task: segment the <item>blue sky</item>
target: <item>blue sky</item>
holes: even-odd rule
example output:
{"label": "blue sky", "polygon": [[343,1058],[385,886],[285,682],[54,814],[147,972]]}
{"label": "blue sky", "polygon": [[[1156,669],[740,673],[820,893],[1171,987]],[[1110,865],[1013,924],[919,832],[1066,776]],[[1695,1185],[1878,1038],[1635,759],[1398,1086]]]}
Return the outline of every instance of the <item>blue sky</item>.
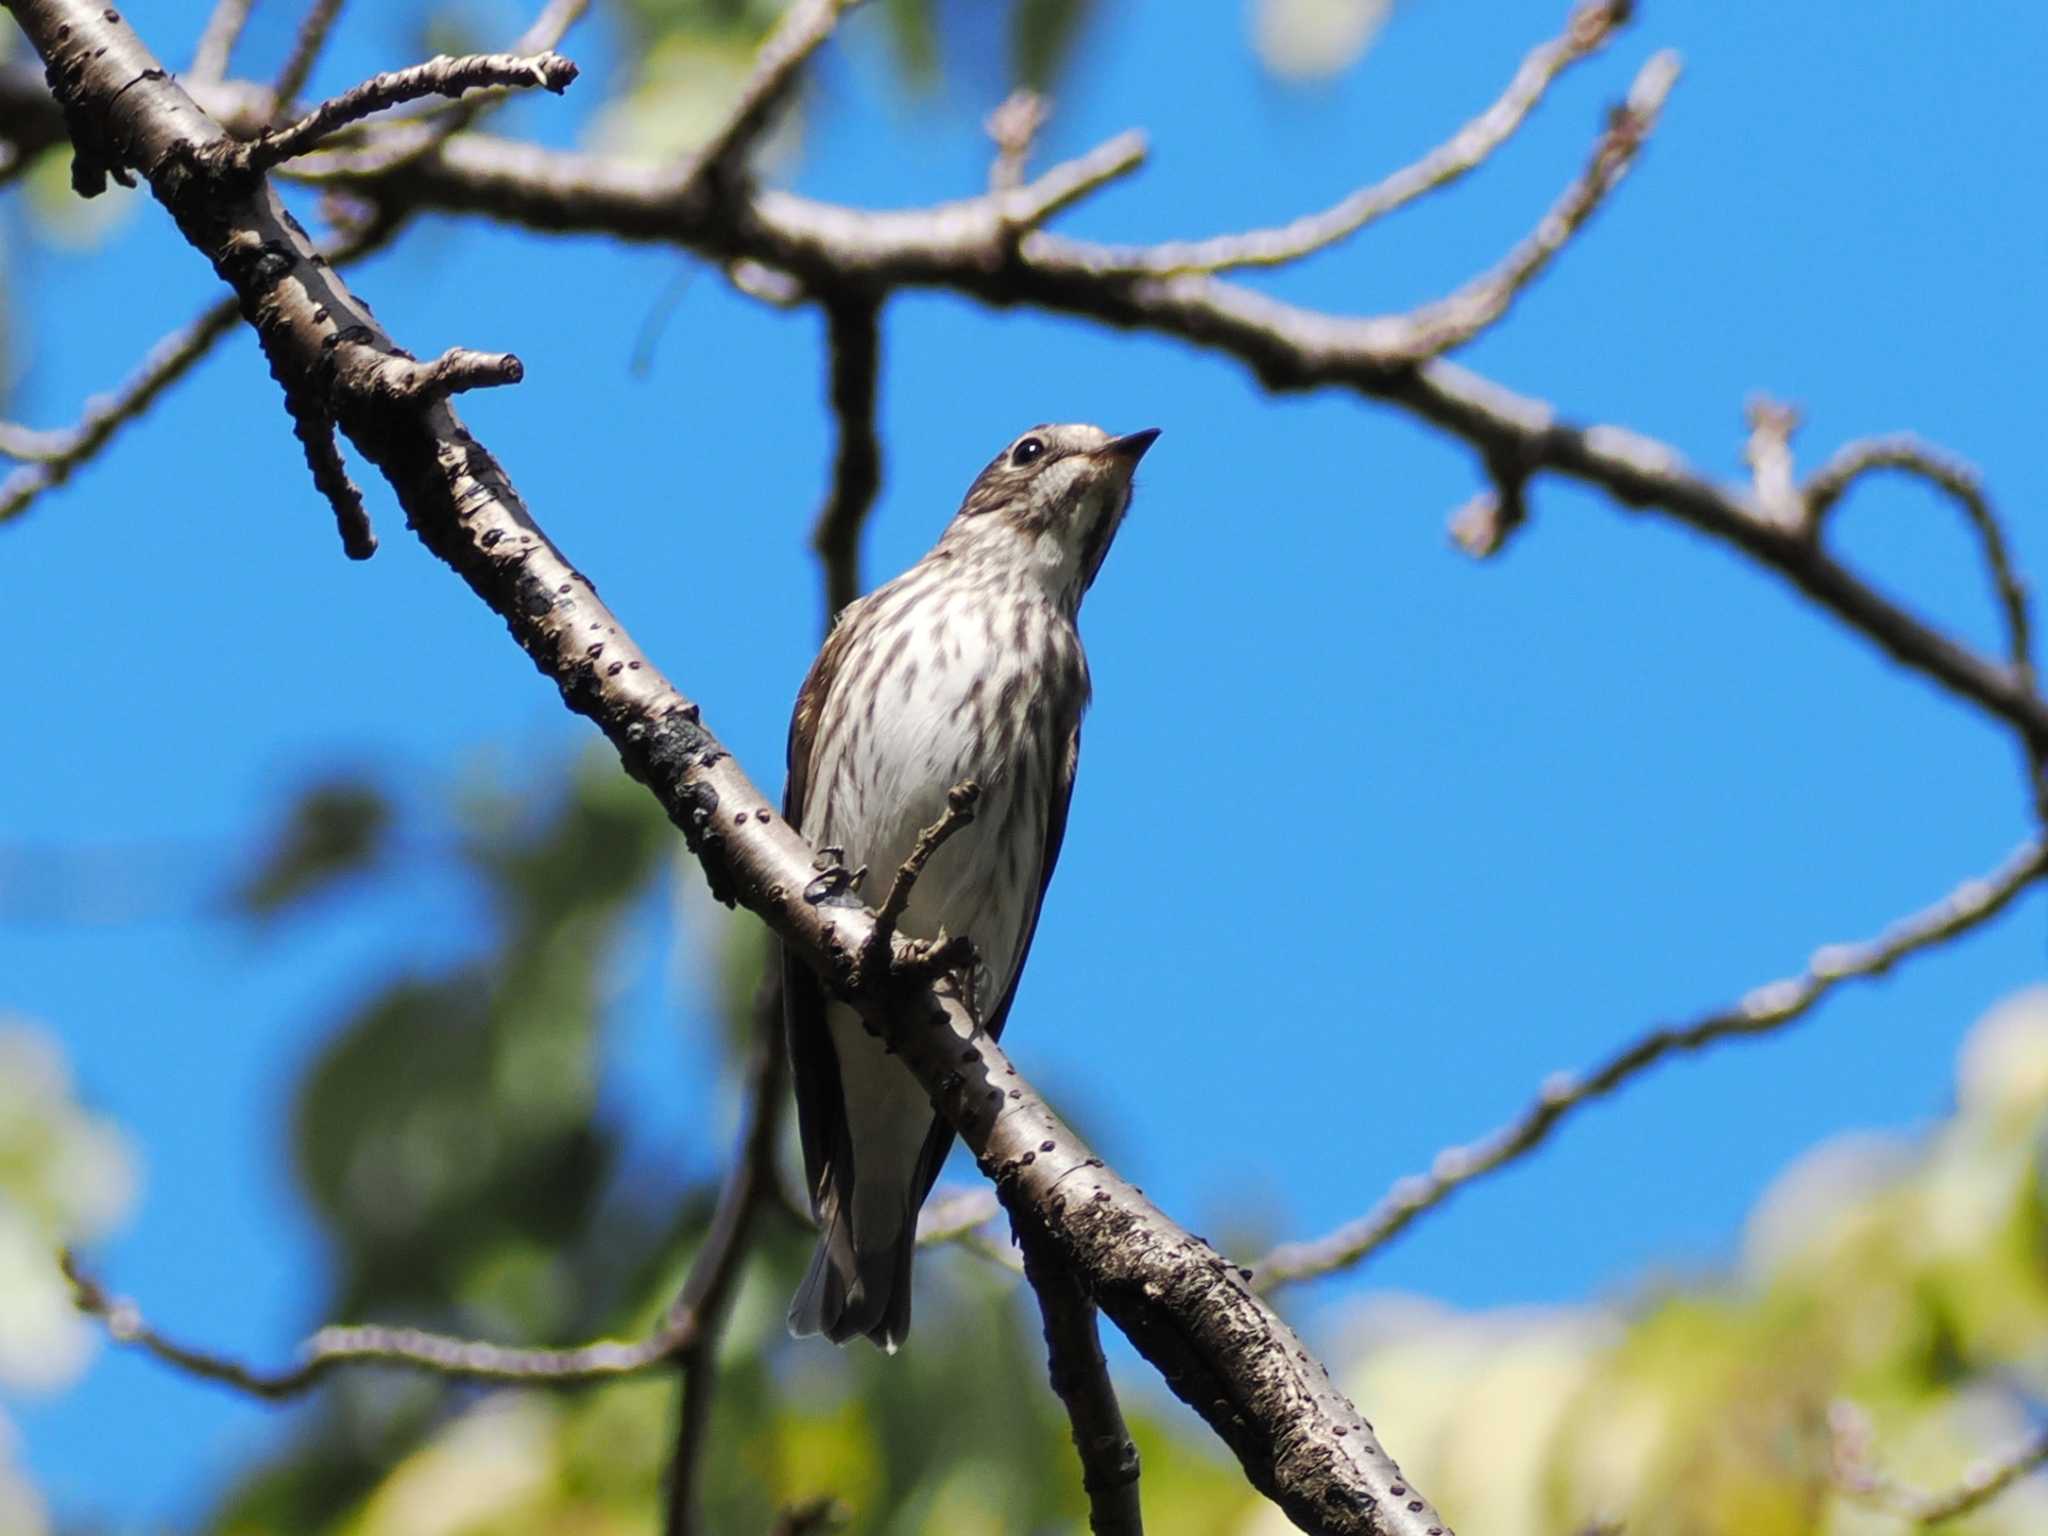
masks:
{"label": "blue sky", "polygon": [[[882,395],[888,481],[867,544],[871,581],[918,557],[994,448],[1045,418],[1166,429],[1083,621],[1098,688],[1065,853],[1006,1044],[1125,1172],[1196,1229],[1307,1236],[1360,1212],[1397,1177],[1518,1110],[1545,1075],[1797,968],[1816,943],[1864,936],[1993,864],[2027,832],[2014,748],[1977,718],[1722,548],[1563,484],[1538,484],[1532,524],[1500,560],[1477,566],[1448,545],[1445,518],[1478,487],[1471,455],[1392,411],[1334,394],[1269,399],[1232,363],[1165,341],[914,293],[888,306]],[[360,765],[427,798],[486,757],[509,772],[565,760],[591,737],[459,583],[411,541],[384,490],[361,473],[385,546],[365,567],[344,562],[253,344],[239,335],[68,488],[0,534],[17,645],[0,773],[0,849],[140,847],[164,893],[133,922],[41,921],[17,889],[0,912],[0,1004],[42,1019],[66,1041],[89,1101],[128,1127],[147,1170],[137,1217],[97,1260],[170,1327],[272,1361],[315,1322],[317,1247],[284,1167],[284,1090],[393,945],[424,963],[474,944],[478,915],[452,883],[329,910],[264,942],[206,916],[203,900],[310,775]],[[1808,467],[1845,438],[1911,427],[1982,466],[2026,571],[2048,571],[2048,469],[2037,450],[2048,151],[2027,106],[2048,17],[2030,8],[1651,3],[1607,55],[1569,74],[1514,143],[1459,189],[1269,281],[1293,300],[1357,312],[1406,308],[1490,264],[1579,169],[1603,110],[1655,47],[1677,46],[1687,70],[1636,172],[1551,273],[1463,361],[1569,412],[1664,437],[1713,474],[1738,475],[1744,397],[1758,389],[1801,403]],[[677,278],[675,254],[434,222],[359,278],[389,329],[421,354],[455,344],[517,351],[527,382],[464,404],[541,519],[760,780],[778,784],[787,708],[817,637],[816,579],[802,542],[829,461],[815,316],[760,310],[704,271],[689,280],[646,377],[628,370],[642,323]],[[1294,1299],[1311,1324],[1365,1289],[1405,1287],[1470,1307],[1610,1296],[1726,1258],[1748,1207],[1789,1157],[1847,1127],[1922,1125],[1947,1103],[1954,1046],[1979,1012],[2042,973],[2044,902],[2032,896],[1991,929],[1832,1001],[1793,1033],[1670,1065],[1424,1223],[1362,1272]],[[1413,0],[1358,67],[1318,89],[1282,89],[1259,71],[1234,6],[1201,27],[1169,0],[1105,6],[1062,90],[1043,154],[1067,155],[1133,124],[1152,134],[1153,164],[1069,217],[1073,232],[1145,240],[1284,220],[1407,161],[1484,104],[1566,10],[1561,0]],[[62,1514],[177,1520],[279,1425],[273,1413],[107,1352],[69,1395],[14,1406],[29,1466]],[[215,292],[210,274],[147,204],[89,256],[35,246],[6,205],[22,419],[56,425]],[[913,206],[979,188],[999,72],[970,39],[944,93],[903,102],[869,15],[830,53],[795,185],[852,204]],[[704,1172],[721,1159],[694,984],[664,975],[670,936],[653,922],[620,976],[613,1083],[640,1151]],[[1887,589],[1987,649],[1999,643],[1987,583],[1951,508],[1889,481],[1845,504],[1832,536]],[[600,20],[568,45],[589,72],[566,100],[524,103],[500,124],[565,141],[612,77],[615,41]],[[410,58],[397,7],[348,16],[316,87]],[[146,35],[173,57],[197,34],[204,7],[161,5]],[[292,19],[259,11],[258,61],[276,56]],[[118,1488],[105,1477],[109,1440],[131,1449]]]}

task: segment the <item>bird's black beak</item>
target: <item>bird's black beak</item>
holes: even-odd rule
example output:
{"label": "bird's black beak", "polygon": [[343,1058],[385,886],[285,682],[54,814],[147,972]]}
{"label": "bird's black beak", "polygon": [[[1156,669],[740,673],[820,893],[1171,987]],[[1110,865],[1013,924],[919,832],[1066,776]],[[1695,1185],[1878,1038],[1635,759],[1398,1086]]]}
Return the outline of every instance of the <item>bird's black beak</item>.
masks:
{"label": "bird's black beak", "polygon": [[1159,428],[1147,428],[1111,440],[1099,449],[1099,453],[1128,461],[1134,467],[1161,433]]}

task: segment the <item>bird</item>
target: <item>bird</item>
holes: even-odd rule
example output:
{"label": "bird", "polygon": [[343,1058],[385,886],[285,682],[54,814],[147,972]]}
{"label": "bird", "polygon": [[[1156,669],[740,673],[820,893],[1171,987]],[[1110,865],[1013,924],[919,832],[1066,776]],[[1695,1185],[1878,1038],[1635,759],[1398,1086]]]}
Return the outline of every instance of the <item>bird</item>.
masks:
{"label": "bird", "polygon": [[[897,932],[914,940],[966,935],[975,957],[963,987],[980,1030],[1001,1035],[1066,829],[1091,681],[1077,626],[1079,609],[1130,506],[1136,467],[1160,432],[1155,427],[1115,437],[1092,424],[1037,425],[1006,446],[978,475],[934,547],[910,569],[843,610],[801,686],[790,723],[785,817],[814,846],[890,878],[962,784],[974,784],[973,819],[938,847],[912,887]],[[784,1017],[810,1206],[821,1236],[788,1314],[791,1333],[843,1342],[863,1335],[893,1355],[908,1333],[917,1218],[954,1138],[913,1075],[787,946],[783,958]]]}

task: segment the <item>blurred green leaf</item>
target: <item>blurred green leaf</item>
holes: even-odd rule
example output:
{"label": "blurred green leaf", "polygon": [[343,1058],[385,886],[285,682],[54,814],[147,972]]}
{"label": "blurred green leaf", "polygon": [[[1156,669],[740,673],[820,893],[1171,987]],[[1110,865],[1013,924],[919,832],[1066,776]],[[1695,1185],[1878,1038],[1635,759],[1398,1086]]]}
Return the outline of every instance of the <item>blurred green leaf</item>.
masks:
{"label": "blurred green leaf", "polygon": [[1011,18],[1013,70],[1016,83],[1041,91],[1050,91],[1092,11],[1090,0],[1015,0]]}
{"label": "blurred green leaf", "polygon": [[368,784],[348,779],[317,785],[305,791],[291,808],[273,846],[257,869],[238,886],[231,901],[245,916],[276,917],[369,867],[384,851],[394,815],[382,792]]}

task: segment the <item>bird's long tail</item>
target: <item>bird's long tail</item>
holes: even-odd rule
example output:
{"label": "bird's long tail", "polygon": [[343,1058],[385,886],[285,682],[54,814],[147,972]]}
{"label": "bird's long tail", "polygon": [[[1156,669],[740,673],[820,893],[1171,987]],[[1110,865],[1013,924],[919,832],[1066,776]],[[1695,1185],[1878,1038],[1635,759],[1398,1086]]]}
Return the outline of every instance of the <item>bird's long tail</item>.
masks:
{"label": "bird's long tail", "polygon": [[915,1246],[915,1222],[907,1220],[885,1242],[861,1244],[854,1233],[849,1202],[843,1204],[829,1193],[818,1210],[823,1228],[809,1267],[791,1305],[787,1320],[792,1334],[801,1337],[821,1334],[838,1344],[863,1334],[892,1355],[907,1335],[910,1318],[912,1258]]}

